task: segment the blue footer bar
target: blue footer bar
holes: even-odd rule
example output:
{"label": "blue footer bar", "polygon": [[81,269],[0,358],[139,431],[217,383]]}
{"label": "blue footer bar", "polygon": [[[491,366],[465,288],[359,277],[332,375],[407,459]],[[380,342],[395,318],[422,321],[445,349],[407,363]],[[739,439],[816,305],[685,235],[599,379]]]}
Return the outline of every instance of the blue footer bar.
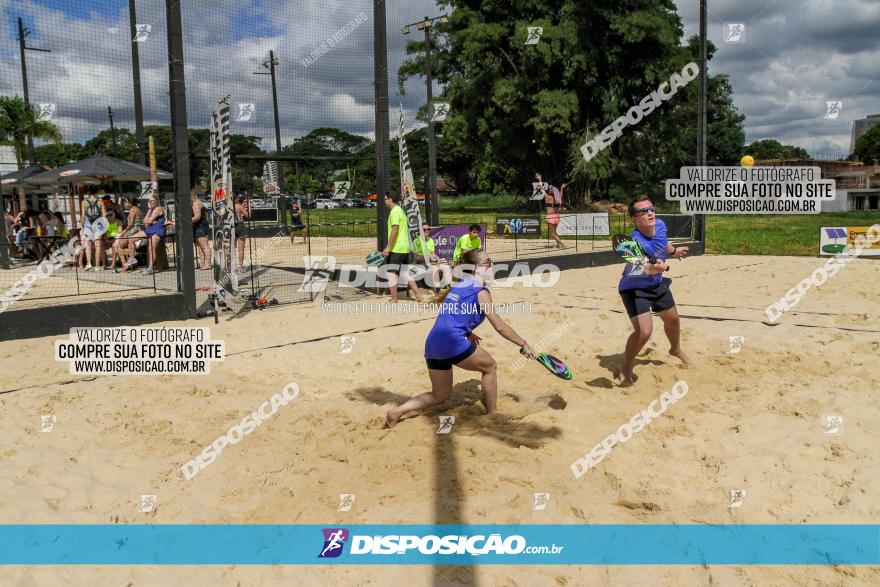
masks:
{"label": "blue footer bar", "polygon": [[880,525],[357,525],[335,526],[313,525],[0,525],[0,564],[169,564],[457,564],[609,564],[845,565],[880,565]]}

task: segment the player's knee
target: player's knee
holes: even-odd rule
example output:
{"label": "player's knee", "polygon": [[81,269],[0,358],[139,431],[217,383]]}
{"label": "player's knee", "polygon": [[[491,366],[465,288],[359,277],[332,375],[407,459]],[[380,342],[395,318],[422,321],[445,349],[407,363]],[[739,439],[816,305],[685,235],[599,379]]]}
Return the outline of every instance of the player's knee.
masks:
{"label": "player's knee", "polygon": [[637,331],[638,340],[640,344],[646,344],[652,335],[652,331],[651,327],[646,329],[641,329]]}
{"label": "player's knee", "polygon": [[483,373],[488,374],[495,373],[497,369],[497,364],[494,358],[490,357],[487,360],[483,369]]}

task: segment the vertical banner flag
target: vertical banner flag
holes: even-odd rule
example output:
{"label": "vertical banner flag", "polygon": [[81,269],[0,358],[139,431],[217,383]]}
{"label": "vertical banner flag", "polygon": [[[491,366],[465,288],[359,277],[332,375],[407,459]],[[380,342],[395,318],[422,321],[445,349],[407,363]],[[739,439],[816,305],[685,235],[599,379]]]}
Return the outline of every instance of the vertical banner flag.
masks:
{"label": "vertical banner flag", "polygon": [[214,276],[215,312],[218,306],[225,306],[225,300],[236,295],[238,288],[236,271],[235,238],[234,232],[235,220],[235,210],[232,198],[229,133],[230,125],[230,96],[225,96],[215,107],[212,113],[210,129],[210,166],[214,253]]}
{"label": "vertical banner flag", "polygon": [[[407,216],[409,239],[412,247],[419,239],[424,237],[422,230],[422,221],[414,184],[414,179],[409,160],[404,132],[404,111],[400,102],[399,113],[399,146],[401,189],[401,204]],[[425,256],[425,261],[430,267],[431,261]]]}
{"label": "vertical banner flag", "polygon": [[276,161],[271,161],[264,164],[262,179],[264,192],[268,195],[277,195],[280,191],[278,184],[278,165]]}

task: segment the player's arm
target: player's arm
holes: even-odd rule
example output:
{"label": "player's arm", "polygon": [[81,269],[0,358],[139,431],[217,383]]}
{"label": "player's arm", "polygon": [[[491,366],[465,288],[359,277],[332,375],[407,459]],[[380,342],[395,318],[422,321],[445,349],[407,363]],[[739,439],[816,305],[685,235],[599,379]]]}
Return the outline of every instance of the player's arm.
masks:
{"label": "player's arm", "polygon": [[495,330],[504,338],[515,344],[525,351],[530,358],[534,356],[534,352],[525,340],[495,312],[492,306],[492,298],[490,292],[484,289],[478,293],[478,300],[488,320]]}

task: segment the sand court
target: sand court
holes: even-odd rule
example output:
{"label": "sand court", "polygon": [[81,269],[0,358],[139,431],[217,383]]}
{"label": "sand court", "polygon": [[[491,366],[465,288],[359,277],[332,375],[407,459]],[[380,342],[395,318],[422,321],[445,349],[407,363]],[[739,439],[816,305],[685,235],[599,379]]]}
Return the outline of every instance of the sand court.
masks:
{"label": "sand court", "polygon": [[[0,519],[9,524],[277,523],[338,525],[375,523],[508,524],[789,524],[876,524],[880,518],[876,497],[880,484],[880,407],[873,393],[880,383],[879,263],[860,258],[808,294],[772,327],[763,309],[823,263],[816,258],[704,256],[672,262],[672,287],[682,318],[682,344],[695,364],[687,367],[668,355],[660,321],[655,317],[653,337],[636,361],[636,385],[622,389],[613,382],[630,326],[615,288],[621,265],[565,271],[554,288],[494,288],[495,302],[531,304],[532,312],[505,317],[534,346],[542,339],[554,341],[545,350],[565,360],[575,376],[570,382],[557,379],[533,362],[516,367],[517,349],[484,324],[477,332],[498,363],[499,413],[487,417],[480,406],[479,374],[455,370],[455,387],[449,403],[404,419],[394,430],[382,430],[385,410],[429,388],[422,350],[434,316],[418,312],[341,314],[317,303],[282,306],[222,318],[217,327],[205,320],[172,324],[211,327],[213,338],[225,341],[226,358],[204,376],[75,376],[53,357],[54,337],[0,343],[2,454],[0,473]],[[302,585],[472,584],[493,585],[795,584],[870,585],[880,582],[877,567],[748,566],[560,566],[402,567],[367,565],[340,567],[7,567],[2,580],[14,584],[136,584],[272,585],[295,580]],[[687,381],[688,394],[577,480],[570,465],[679,381]],[[292,381],[299,385],[299,394],[188,481],[180,467]],[[842,427],[834,434],[824,430],[826,415],[842,415]],[[452,433],[437,434],[440,416],[455,416]],[[156,495],[155,508],[141,513],[141,495]],[[730,490],[745,490],[741,505],[731,508]],[[41,432],[41,415],[55,416],[51,432]],[[542,508],[535,509],[535,493],[549,494]],[[366,307],[377,307],[385,298],[366,296]],[[340,511],[342,495],[353,495],[348,511]]]}

